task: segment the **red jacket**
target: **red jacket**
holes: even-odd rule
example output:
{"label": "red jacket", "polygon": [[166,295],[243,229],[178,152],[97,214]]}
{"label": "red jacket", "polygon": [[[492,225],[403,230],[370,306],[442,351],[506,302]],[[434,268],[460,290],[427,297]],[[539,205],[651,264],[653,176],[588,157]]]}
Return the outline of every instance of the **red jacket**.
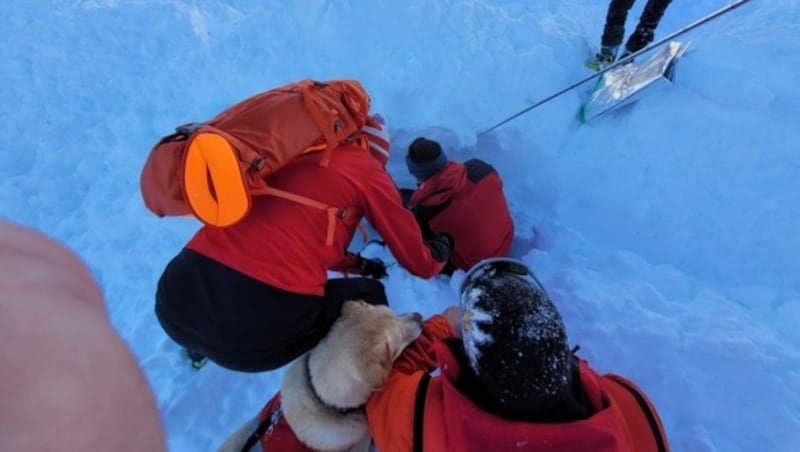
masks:
{"label": "red jacket", "polygon": [[329,219],[325,211],[269,195],[253,197],[251,210],[245,218],[234,225],[222,228],[207,225],[201,228],[190,241],[187,247],[257,280],[293,293],[323,295],[328,270],[336,268],[343,260],[345,252],[363,215],[384,240],[399,263],[415,276],[429,278],[439,273],[445,263],[436,261],[425,244],[419,227],[412,214],[405,209],[395,185],[380,163],[362,148],[347,145],[334,150],[328,167],[320,167],[320,153],[299,157],[271,176],[268,181],[272,187],[309,198],[331,206],[349,208],[351,216],[336,219],[332,246],[326,246],[326,236]]}
{"label": "red jacket", "polygon": [[[560,451],[571,452],[668,451],[668,446],[660,420],[653,407],[641,391],[629,381],[615,375],[599,375],[582,360],[580,364],[580,377],[584,392],[593,411],[589,418],[565,423],[539,423],[512,421],[485,412],[461,393],[454,384],[460,372],[460,364],[444,343],[439,342],[430,347],[430,343],[443,335],[449,328],[442,317],[436,316],[426,323],[420,340],[410,346],[398,360],[384,388],[370,398],[366,408],[369,425],[377,448],[383,452],[411,452],[415,434],[414,425],[417,393],[423,375],[432,369],[432,358],[436,357],[443,375],[431,378],[425,395],[422,439],[424,452],[452,451]],[[421,346],[428,350],[427,356],[421,353]]]}
{"label": "red jacket", "polygon": [[457,268],[466,270],[484,258],[506,256],[510,249],[514,234],[514,227],[503,191],[502,181],[493,167],[478,159],[472,159],[463,164],[451,161],[439,172],[423,183],[413,194],[410,201],[420,220],[426,222],[433,233],[445,233],[453,239],[453,251],[449,261]]}

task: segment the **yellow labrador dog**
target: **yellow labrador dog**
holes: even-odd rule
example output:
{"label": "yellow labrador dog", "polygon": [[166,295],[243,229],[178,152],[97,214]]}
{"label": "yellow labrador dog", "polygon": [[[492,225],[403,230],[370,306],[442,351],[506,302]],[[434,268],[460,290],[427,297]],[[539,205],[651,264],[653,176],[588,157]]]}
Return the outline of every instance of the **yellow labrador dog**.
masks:
{"label": "yellow labrador dog", "polygon": [[341,315],[327,334],[316,347],[290,364],[284,377],[280,392],[270,400],[258,416],[244,425],[221,446],[220,452],[248,450],[258,451],[265,450],[298,451],[307,450],[332,451],[368,451],[371,442],[363,407],[372,392],[382,387],[396,358],[421,333],[422,317],[418,313],[398,315],[386,306],[374,306],[361,301],[348,301],[343,306]]}

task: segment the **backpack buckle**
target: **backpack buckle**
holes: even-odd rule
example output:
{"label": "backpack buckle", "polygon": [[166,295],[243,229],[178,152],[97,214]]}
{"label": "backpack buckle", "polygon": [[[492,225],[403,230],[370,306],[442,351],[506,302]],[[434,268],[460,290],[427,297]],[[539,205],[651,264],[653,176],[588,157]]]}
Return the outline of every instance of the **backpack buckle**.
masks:
{"label": "backpack buckle", "polygon": [[195,133],[198,129],[204,125],[204,123],[188,123],[183,125],[176,127],[176,132],[185,136],[188,137]]}
{"label": "backpack buckle", "polygon": [[260,170],[263,166],[265,161],[265,159],[258,155],[256,155],[250,163],[249,168],[248,166],[248,171],[256,172]]}

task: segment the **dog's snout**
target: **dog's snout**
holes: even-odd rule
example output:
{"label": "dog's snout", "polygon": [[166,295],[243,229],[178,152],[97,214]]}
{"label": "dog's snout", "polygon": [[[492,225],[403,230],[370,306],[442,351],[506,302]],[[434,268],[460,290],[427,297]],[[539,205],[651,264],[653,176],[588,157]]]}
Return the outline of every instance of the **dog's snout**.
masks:
{"label": "dog's snout", "polygon": [[423,318],[421,314],[415,312],[413,313],[407,313],[400,316],[400,318],[404,326],[404,330],[406,335],[409,342],[416,338],[421,334],[423,326]]}
{"label": "dog's snout", "polygon": [[422,314],[415,312],[411,313],[406,313],[400,316],[403,320],[421,324],[423,320]]}

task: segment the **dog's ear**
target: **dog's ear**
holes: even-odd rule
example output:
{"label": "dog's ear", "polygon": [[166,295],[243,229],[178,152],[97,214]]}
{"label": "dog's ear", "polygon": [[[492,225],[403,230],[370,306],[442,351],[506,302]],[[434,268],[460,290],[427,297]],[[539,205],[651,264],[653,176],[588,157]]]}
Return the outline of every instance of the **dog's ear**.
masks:
{"label": "dog's ear", "polygon": [[367,374],[365,377],[373,391],[377,391],[383,387],[390,372],[391,372],[394,361],[394,354],[389,342],[391,341],[387,335],[383,335],[382,339],[375,342],[370,353],[363,357],[369,361],[366,364]]}
{"label": "dog's ear", "polygon": [[390,341],[388,339],[385,343],[385,351],[383,359],[381,363],[387,374],[391,371],[395,357],[395,354],[390,345]]}

